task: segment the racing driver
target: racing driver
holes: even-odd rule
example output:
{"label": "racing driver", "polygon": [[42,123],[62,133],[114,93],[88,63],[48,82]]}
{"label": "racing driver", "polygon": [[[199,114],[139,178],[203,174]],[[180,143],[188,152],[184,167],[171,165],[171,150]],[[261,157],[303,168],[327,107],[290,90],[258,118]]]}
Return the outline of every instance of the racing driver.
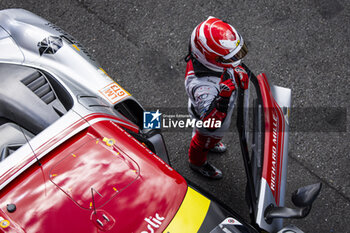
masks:
{"label": "racing driver", "polygon": [[225,152],[227,148],[221,141],[230,124],[237,94],[236,93],[237,85],[244,89],[247,89],[249,80],[247,72],[240,66],[241,60],[247,53],[247,48],[242,36],[238,33],[236,29],[226,22],[214,17],[210,17],[201,23],[193,30],[190,41],[189,52],[185,59],[187,63],[185,78],[185,86],[187,94],[189,98],[188,105],[188,109],[192,119],[200,120],[204,122],[208,120],[219,122],[221,124],[212,124],[207,128],[194,128],[189,150],[189,167],[207,178],[218,179],[222,178],[222,172],[207,161],[207,155],[209,151],[216,153],[221,153]]}

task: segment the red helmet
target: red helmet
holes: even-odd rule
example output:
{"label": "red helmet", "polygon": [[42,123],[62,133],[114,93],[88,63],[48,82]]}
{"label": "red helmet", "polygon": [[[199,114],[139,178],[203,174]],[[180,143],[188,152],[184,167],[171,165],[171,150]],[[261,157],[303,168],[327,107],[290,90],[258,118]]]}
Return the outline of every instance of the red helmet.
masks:
{"label": "red helmet", "polygon": [[200,62],[207,67],[215,71],[223,71],[224,68],[232,68],[237,66],[241,63],[241,59],[246,55],[248,51],[242,36],[237,32],[235,28],[219,19],[210,16],[208,19],[197,26],[193,31],[191,37],[191,51],[193,56]]}

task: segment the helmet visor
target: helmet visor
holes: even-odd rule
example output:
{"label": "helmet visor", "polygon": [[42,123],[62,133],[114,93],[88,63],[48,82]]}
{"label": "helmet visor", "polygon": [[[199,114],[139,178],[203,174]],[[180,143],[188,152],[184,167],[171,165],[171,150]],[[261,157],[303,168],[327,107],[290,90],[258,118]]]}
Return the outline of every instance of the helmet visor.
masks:
{"label": "helmet visor", "polygon": [[221,57],[219,57],[218,62],[225,63],[232,63],[236,61],[240,60],[248,53],[248,49],[245,43],[245,41],[241,49],[233,56],[231,58],[225,59]]}

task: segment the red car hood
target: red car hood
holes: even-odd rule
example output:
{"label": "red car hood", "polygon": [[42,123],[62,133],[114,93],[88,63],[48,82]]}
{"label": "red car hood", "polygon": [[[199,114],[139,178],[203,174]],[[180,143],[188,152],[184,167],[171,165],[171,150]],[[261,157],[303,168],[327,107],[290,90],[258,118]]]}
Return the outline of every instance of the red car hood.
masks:
{"label": "red car hood", "polygon": [[[155,231],[163,231],[176,213],[187,191],[187,184],[181,176],[135,139],[114,123],[109,121],[100,121],[82,131],[46,155],[40,162],[35,164],[1,191],[1,209],[0,216],[9,221],[10,226],[1,230],[7,231],[12,230],[31,232],[96,232],[100,230],[114,232],[140,232],[145,231],[152,232],[150,228]],[[7,209],[7,204],[16,204],[16,211],[10,213]]]}

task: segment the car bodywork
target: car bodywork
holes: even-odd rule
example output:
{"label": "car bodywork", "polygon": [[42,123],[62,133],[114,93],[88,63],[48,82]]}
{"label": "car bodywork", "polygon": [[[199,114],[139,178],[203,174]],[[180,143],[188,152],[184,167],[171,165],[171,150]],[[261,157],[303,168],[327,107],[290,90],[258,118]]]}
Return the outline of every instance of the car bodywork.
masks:
{"label": "car bodywork", "polygon": [[1,103],[0,114],[1,148],[2,158],[0,172],[0,208],[1,232],[95,232],[100,231],[123,232],[221,232],[218,224],[223,223],[227,228],[245,232],[255,232],[254,228],[244,222],[238,215],[200,193],[199,189],[191,185],[170,166],[165,144],[159,130],[142,130],[142,120],[143,108],[129,93],[111,79],[106,73],[75,39],[53,24],[27,11],[19,9],[0,10],[0,98]]}
{"label": "car bodywork", "polygon": [[[109,76],[74,38],[55,25],[27,11],[20,9],[0,10],[0,151],[1,155],[0,174],[0,231],[5,232],[211,232],[250,232],[267,231],[276,232],[282,228],[282,218],[301,215],[283,207],[286,178],[289,109],[290,105],[290,90],[269,85],[265,75],[254,76],[250,71],[250,78],[257,92],[254,108],[254,130],[252,144],[248,143],[247,119],[248,93],[240,91],[238,103],[238,126],[243,157],[247,175],[249,206],[251,210],[251,226],[235,212],[180,175],[171,167],[163,137],[159,130],[142,128],[144,108],[133,97]],[[296,203],[301,203],[301,208],[310,208],[313,198],[296,195]],[[248,148],[252,148],[252,156],[249,155]]]}

